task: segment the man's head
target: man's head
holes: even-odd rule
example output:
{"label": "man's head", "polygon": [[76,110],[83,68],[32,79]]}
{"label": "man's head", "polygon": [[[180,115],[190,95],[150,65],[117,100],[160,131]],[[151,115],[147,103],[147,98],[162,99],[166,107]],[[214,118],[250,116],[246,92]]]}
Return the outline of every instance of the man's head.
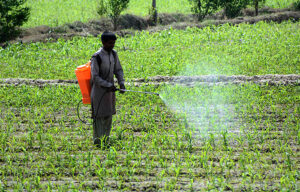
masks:
{"label": "man's head", "polygon": [[113,50],[112,49],[114,48],[115,43],[117,39],[116,35],[115,34],[111,32],[106,31],[101,35],[101,39],[103,46],[104,49],[109,52]]}

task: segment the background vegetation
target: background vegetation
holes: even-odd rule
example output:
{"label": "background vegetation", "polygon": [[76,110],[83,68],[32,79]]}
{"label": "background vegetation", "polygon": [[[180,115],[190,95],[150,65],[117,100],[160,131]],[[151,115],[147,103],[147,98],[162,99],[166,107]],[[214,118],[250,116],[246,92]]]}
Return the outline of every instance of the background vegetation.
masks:
{"label": "background vegetation", "polygon": [[[50,1],[44,0],[27,0],[27,4],[32,10],[31,15],[29,21],[23,27],[32,27],[41,25],[56,26],[76,21],[87,22],[88,20],[100,18],[97,13],[98,0],[88,0],[84,1],[78,0],[54,0]],[[183,14],[191,13],[191,6],[187,0],[157,0],[157,8],[159,13],[185,13]],[[145,16],[149,15],[152,0],[131,0],[128,9],[124,11],[124,14],[128,13],[141,16]],[[292,3],[298,0],[267,0],[265,5],[274,8],[286,8]],[[47,7],[47,9],[43,8]]]}
{"label": "background vegetation", "polygon": [[116,30],[121,12],[127,8],[129,3],[129,0],[103,0],[99,1],[97,12],[100,16],[105,16],[109,17],[112,21],[114,28],[114,30]]}
{"label": "background vegetation", "polygon": [[27,7],[22,7],[25,2],[25,0],[7,0],[5,1],[1,1],[0,4],[0,43],[10,39],[16,36],[19,32],[18,26],[19,27],[20,26],[27,21],[29,17],[30,9]]}

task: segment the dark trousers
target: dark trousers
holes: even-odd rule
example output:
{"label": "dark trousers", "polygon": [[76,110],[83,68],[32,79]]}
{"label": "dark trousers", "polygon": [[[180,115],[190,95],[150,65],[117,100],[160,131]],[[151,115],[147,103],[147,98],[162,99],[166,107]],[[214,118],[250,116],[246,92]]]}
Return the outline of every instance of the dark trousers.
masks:
{"label": "dark trousers", "polygon": [[104,138],[106,142],[109,138],[110,133],[112,125],[112,114],[111,116],[96,118],[94,119],[93,126],[93,138],[94,144],[101,144],[101,140],[104,140]]}

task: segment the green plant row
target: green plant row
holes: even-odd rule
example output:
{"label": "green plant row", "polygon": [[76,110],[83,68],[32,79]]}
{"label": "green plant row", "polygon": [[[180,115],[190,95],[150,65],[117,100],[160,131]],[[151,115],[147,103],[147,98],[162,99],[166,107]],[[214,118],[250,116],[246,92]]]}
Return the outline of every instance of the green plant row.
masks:
{"label": "green plant row", "polygon": [[[76,21],[86,22],[90,20],[99,18],[96,11],[99,1],[97,0],[88,0],[84,1],[76,0],[54,0],[50,1],[42,0],[27,0],[27,4],[31,9],[31,14],[29,22],[24,25],[24,27],[33,27],[43,25],[53,26],[57,26]],[[157,0],[157,6],[159,13],[191,13],[191,7],[188,0]],[[152,0],[131,0],[128,9],[124,13],[132,14],[141,16],[145,16],[149,15],[149,11],[150,9]],[[298,0],[266,0],[266,6],[274,8],[285,8],[289,7],[292,3]]]}
{"label": "green plant row", "polygon": [[[216,27],[215,26],[207,27],[203,29],[191,28],[184,30],[177,30],[171,29],[153,33],[145,32],[136,33],[134,36],[129,36],[118,39],[115,48],[119,55],[125,74],[125,78],[146,78],[150,76],[163,75],[208,75],[212,74],[219,75],[237,75],[288,74],[299,74],[300,71],[299,60],[300,51],[299,46],[300,41],[299,28],[299,23],[285,22],[281,24],[260,22],[254,25],[243,24],[236,26],[225,25]],[[74,71],[76,67],[85,63],[90,59],[91,55],[99,49],[101,45],[99,38],[90,37],[86,38],[76,37],[71,40],[65,40],[61,39],[53,43],[12,44],[4,49],[0,48],[0,63],[1,67],[0,78],[22,78],[45,79],[76,79]]]}
{"label": "green plant row", "polygon": [[[0,135],[0,190],[34,191],[57,190],[61,191],[74,190],[84,191],[91,190],[123,190],[127,191],[160,190],[205,191],[210,190],[221,191],[226,190],[293,191],[297,190],[299,172],[298,168],[299,134],[299,87],[287,86],[274,87],[251,84],[242,85],[182,87],[178,86],[163,86],[156,88],[152,86],[127,87],[134,90],[152,91],[161,93],[163,100],[158,97],[133,93],[117,94],[117,114],[114,118],[111,139],[111,147],[107,149],[98,149],[92,145],[92,131],[91,126],[83,124],[76,117],[76,103],[81,97],[78,85],[37,87],[25,86],[0,87],[0,117],[1,128]],[[188,106],[194,114],[187,113],[182,107]],[[89,106],[83,106],[80,110],[89,113]],[[181,110],[172,110],[176,101]],[[192,117],[200,118],[199,122],[193,121]]]}

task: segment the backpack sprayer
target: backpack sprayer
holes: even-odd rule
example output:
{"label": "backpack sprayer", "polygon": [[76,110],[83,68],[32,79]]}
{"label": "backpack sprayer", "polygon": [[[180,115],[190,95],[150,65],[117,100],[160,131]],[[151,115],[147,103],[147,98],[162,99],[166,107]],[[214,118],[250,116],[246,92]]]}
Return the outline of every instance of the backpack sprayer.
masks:
{"label": "backpack sprayer", "polygon": [[[91,91],[91,87],[90,83],[91,79],[91,61],[90,61],[84,65],[78,66],[75,71],[75,72],[78,82],[81,91],[82,97],[77,106],[77,115],[80,121],[86,124],[87,124],[87,122],[81,119],[79,113],[79,106],[82,100],[83,105],[84,104],[91,104],[91,97],[90,95]],[[159,94],[158,93],[150,92],[138,91],[123,89],[117,89],[114,91],[126,92],[130,92],[146,94],[150,94],[159,96]],[[100,100],[99,104],[99,106],[105,94],[105,92]]]}

